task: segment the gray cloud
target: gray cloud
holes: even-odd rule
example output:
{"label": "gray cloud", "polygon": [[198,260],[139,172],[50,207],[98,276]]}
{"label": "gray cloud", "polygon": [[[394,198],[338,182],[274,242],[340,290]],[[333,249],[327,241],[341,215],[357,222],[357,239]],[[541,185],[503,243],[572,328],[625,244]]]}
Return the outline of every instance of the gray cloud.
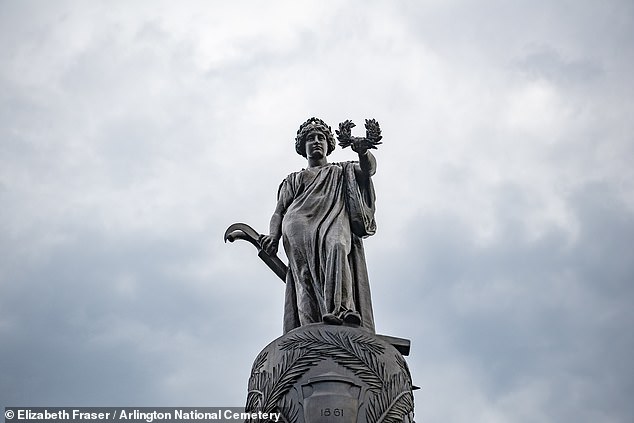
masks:
{"label": "gray cloud", "polygon": [[[0,396],[6,405],[242,405],[252,359],[281,332],[283,286],[259,261],[249,245],[223,245],[221,235],[231,222],[247,221],[260,230],[266,229],[280,180],[305,164],[291,147],[297,126],[309,116],[320,115],[334,126],[344,119],[378,118],[384,131],[377,176],[379,233],[365,241],[379,332],[413,339],[409,362],[415,379],[418,421],[631,421],[633,384],[628,359],[633,346],[631,299],[634,187],[632,183],[632,7],[627,1],[603,5],[462,3],[388,4],[354,2],[336,7],[299,3],[218,5],[206,2],[113,4],[109,2],[3,3],[0,7],[0,300]],[[350,151],[336,150],[332,161],[352,160]]]}
{"label": "gray cloud", "polygon": [[[633,412],[626,398],[631,389],[631,378],[621,363],[626,363],[634,340],[621,326],[633,318],[630,303],[633,293],[631,285],[632,220],[612,188],[601,185],[589,185],[569,199],[580,226],[580,236],[572,246],[566,242],[566,234],[555,228],[538,241],[527,241],[522,233],[527,227],[508,210],[508,202],[517,203],[521,190],[506,189],[498,193],[501,204],[498,219],[504,227],[499,241],[486,246],[476,245],[474,231],[456,216],[422,216],[410,225],[416,228],[409,236],[417,241],[407,246],[411,251],[398,250],[385,261],[396,276],[379,271],[378,280],[397,280],[409,289],[396,300],[408,310],[416,310],[417,327],[413,340],[421,343],[422,373],[434,381],[419,381],[431,391],[442,374],[436,374],[435,364],[461,368],[492,401],[503,401],[533,384],[541,387],[541,403],[532,405],[549,411],[549,418],[558,421],[573,418],[584,421],[610,416],[615,407],[627,414]],[[520,421],[529,421],[532,417],[513,416]],[[580,407],[587,411],[583,416],[575,414]],[[436,341],[432,346],[425,341],[430,338]],[[501,406],[505,416],[510,412]],[[619,385],[624,391],[614,390]]]}

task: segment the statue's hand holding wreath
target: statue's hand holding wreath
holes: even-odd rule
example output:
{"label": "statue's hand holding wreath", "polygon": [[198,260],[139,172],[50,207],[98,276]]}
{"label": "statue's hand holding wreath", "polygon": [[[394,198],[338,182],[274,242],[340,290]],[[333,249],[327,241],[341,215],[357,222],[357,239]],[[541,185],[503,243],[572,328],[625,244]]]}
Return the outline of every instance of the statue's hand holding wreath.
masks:
{"label": "statue's hand holding wreath", "polygon": [[364,155],[369,149],[376,149],[381,143],[381,130],[378,123],[375,119],[365,119],[366,137],[355,137],[351,135],[351,129],[356,126],[351,120],[347,120],[339,124],[339,130],[335,131],[340,145],[343,149],[349,146],[360,155]]}

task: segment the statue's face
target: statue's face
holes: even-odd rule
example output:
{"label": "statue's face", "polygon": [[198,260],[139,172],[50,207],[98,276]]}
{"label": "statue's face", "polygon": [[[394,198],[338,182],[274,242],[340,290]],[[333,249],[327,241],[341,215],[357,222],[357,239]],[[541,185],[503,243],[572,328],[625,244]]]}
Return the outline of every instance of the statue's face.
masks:
{"label": "statue's face", "polygon": [[324,133],[317,130],[315,130],[308,133],[305,140],[306,156],[307,158],[320,159],[327,155],[328,147],[327,139]]}

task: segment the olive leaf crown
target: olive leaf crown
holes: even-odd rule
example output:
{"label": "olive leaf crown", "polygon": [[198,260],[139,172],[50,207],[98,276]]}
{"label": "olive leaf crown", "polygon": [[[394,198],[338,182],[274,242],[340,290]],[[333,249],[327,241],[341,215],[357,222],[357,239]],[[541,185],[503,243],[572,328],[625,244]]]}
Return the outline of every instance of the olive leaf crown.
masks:
{"label": "olive leaf crown", "polygon": [[320,131],[326,136],[328,147],[326,155],[328,155],[335,149],[336,143],[330,126],[329,126],[322,120],[315,117],[311,117],[301,125],[297,132],[297,135],[295,139],[295,144],[296,152],[306,158],[306,152],[305,145],[306,137],[311,131],[316,130]]}

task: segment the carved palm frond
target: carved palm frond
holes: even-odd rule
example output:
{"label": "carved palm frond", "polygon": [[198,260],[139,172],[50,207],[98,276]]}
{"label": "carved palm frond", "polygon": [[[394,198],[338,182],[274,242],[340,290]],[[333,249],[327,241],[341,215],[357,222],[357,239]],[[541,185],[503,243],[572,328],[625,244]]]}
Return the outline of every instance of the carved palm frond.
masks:
{"label": "carved palm frond", "polygon": [[411,386],[412,384],[412,380],[410,371],[408,366],[403,356],[399,354],[395,354],[395,361],[407,379],[407,383]]}
{"label": "carved palm frond", "polygon": [[257,373],[259,373],[266,362],[266,361],[268,357],[268,351],[262,351],[256,358],[253,364],[251,372],[252,374]]}
{"label": "carved palm frond", "polygon": [[263,394],[261,388],[263,384],[263,380],[266,376],[262,369],[268,357],[268,351],[262,351],[258,356],[254,362],[248,384],[248,391],[246,405],[246,410],[256,410],[260,408]]}
{"label": "carved palm frond", "polygon": [[292,387],[299,378],[309,369],[318,363],[322,359],[317,352],[306,350],[291,350],[284,355],[280,363],[274,368],[270,377],[270,382],[265,386],[262,411],[267,412],[273,412],[281,399]]}
{"label": "carved palm frond", "polygon": [[249,385],[253,383],[253,387],[250,386],[247,395],[247,399],[245,407],[248,410],[256,410],[261,408],[263,394],[262,390],[258,389],[262,386],[262,374],[258,374],[257,376],[251,378]]}
{"label": "carved palm frond", "polygon": [[295,383],[309,368],[318,363],[322,359],[316,354],[310,351],[292,350],[286,353],[282,358],[280,363],[269,372],[261,370],[264,364],[266,356],[262,362],[258,363],[259,356],[253,367],[260,369],[258,373],[251,376],[249,384],[249,391],[247,399],[246,411],[250,412],[259,411],[267,413],[278,411],[283,412],[289,422],[295,421],[297,411],[291,406],[287,407],[282,401],[282,410],[279,409],[278,405]]}
{"label": "carved palm frond", "polygon": [[407,384],[407,376],[402,373],[399,373],[392,376],[382,391],[371,398],[366,412],[367,420],[377,423],[401,423],[405,421],[409,421],[409,417],[413,414],[414,406],[414,402],[413,395],[411,391],[411,384]]}
{"label": "carved palm frond", "polygon": [[297,417],[299,412],[295,404],[288,398],[284,396],[281,406],[277,409],[281,414],[281,421],[289,423],[294,423],[297,421]]}
{"label": "carved palm frond", "polygon": [[377,355],[384,351],[384,346],[371,337],[362,334],[356,335],[341,333],[323,332],[307,332],[294,335],[288,338],[280,344],[280,349],[300,348],[318,352],[322,356],[329,356],[337,363],[349,369],[369,386],[370,390],[381,390],[386,377],[385,365],[379,362]]}

